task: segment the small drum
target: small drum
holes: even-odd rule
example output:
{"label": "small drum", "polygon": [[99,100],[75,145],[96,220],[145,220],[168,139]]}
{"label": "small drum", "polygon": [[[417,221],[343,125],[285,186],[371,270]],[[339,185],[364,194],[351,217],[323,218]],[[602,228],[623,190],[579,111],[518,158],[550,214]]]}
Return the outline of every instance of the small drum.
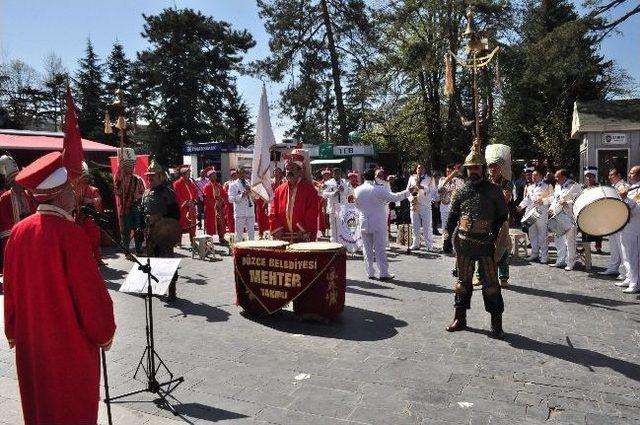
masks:
{"label": "small drum", "polygon": [[236,267],[236,262],[242,262],[242,257],[251,256],[268,256],[269,252],[278,251],[284,251],[289,242],[277,240],[256,240],[254,241],[245,241],[239,242],[233,245],[234,266],[235,275],[236,297],[236,304],[242,307],[246,312],[257,316],[261,316],[266,314],[265,310],[256,298],[249,293],[244,286],[238,279]]}
{"label": "small drum", "polygon": [[626,225],[630,217],[629,207],[622,200],[618,192],[615,188],[608,186],[596,186],[585,189],[582,193],[575,201],[573,207],[573,218],[582,232],[594,236],[607,236],[619,231]]}
{"label": "small drum", "polygon": [[521,220],[521,224],[525,225],[529,227],[533,225],[540,218],[541,214],[538,208],[533,208],[526,212]]}
{"label": "small drum", "polygon": [[569,231],[574,224],[572,218],[563,210],[562,210],[556,214],[548,220],[548,230],[552,233],[557,237],[561,237]]}
{"label": "small drum", "polygon": [[286,250],[309,254],[316,258],[324,257],[321,263],[326,264],[322,270],[318,270],[318,275],[310,287],[294,301],[293,306],[295,314],[303,318],[326,321],[335,319],[344,309],[346,286],[346,249],[342,244],[329,242],[303,242],[289,245]]}

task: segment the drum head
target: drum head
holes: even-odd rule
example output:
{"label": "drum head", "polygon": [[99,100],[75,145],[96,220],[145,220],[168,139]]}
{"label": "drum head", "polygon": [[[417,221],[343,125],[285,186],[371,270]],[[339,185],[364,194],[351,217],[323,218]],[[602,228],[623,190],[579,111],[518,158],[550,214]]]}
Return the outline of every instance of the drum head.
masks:
{"label": "drum head", "polygon": [[242,241],[234,244],[234,248],[256,248],[279,249],[284,249],[288,244],[288,242],[279,240],[268,240]]}
{"label": "drum head", "polygon": [[603,198],[583,207],[579,213],[576,222],[581,231],[593,236],[607,236],[619,231],[625,226],[628,221],[630,216],[629,209],[625,203],[619,199],[607,198]]}
{"label": "drum head", "polygon": [[321,242],[309,242],[293,243],[286,248],[289,250],[296,250],[319,251],[327,251],[340,249],[345,247],[341,244],[332,242]]}

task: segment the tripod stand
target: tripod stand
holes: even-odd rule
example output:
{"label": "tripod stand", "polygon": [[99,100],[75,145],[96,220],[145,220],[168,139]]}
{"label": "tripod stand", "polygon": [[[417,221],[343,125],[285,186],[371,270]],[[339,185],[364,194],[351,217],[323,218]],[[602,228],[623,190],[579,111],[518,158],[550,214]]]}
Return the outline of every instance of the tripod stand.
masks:
{"label": "tripod stand", "polygon": [[[141,357],[133,377],[135,379],[142,368],[147,380],[147,387],[112,397],[109,397],[106,363],[103,350],[103,364],[105,379],[105,397],[104,401],[107,405],[109,417],[111,416],[110,405],[112,401],[124,398],[133,395],[148,392],[155,394],[160,398],[161,403],[157,403],[164,406],[175,415],[179,415],[167,398],[184,379],[183,377],[174,378],[173,374],[155,350],[153,319],[153,294],[151,281],[159,282],[157,277],[152,274],[150,260],[147,256],[147,263],[143,264],[133,255],[129,249],[116,240],[107,232],[105,232],[114,243],[133,261],[137,264],[139,269],[146,274],[147,278],[146,292],[144,295],[145,306],[146,336],[146,346]],[[169,380],[161,384],[157,378],[157,374],[162,368],[169,376]],[[99,224],[105,225],[105,219],[92,212],[92,218]]]}

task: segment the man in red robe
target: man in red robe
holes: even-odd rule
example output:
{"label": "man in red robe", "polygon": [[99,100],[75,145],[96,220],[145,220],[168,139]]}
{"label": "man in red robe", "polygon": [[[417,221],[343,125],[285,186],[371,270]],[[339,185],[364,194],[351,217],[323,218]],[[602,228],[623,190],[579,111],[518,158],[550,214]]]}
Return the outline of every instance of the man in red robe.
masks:
{"label": "man in red robe", "polygon": [[209,167],[205,169],[205,176],[210,180],[203,186],[204,200],[204,219],[205,233],[209,235],[218,235],[221,244],[226,245],[225,234],[225,216],[226,214],[225,207],[228,200],[228,196],[222,185],[217,180],[217,170],[213,167]]}
{"label": "man in red robe", "polygon": [[323,237],[326,236],[326,231],[328,227],[327,201],[322,195],[326,187],[325,185],[327,181],[331,179],[332,171],[328,168],[326,168],[321,171],[321,179],[316,186],[319,196],[318,227],[318,231],[321,232]]}
{"label": "man in red robe", "polygon": [[190,176],[190,165],[182,165],[178,168],[179,178],[173,184],[173,188],[176,196],[176,200],[180,208],[180,223],[183,229],[183,234],[188,232],[190,239],[190,244],[193,248],[193,239],[195,236],[197,221],[197,211],[196,209],[199,191]]}
{"label": "man in red robe", "polygon": [[[80,207],[85,206],[102,214],[103,208],[102,199],[99,190],[95,187],[88,184],[88,180],[89,174],[87,164],[83,162],[83,173],[77,180],[75,189],[76,197],[76,205]],[[95,260],[98,265],[104,264],[101,258],[101,230],[92,217],[86,215],[81,212],[77,215],[76,221],[84,230],[90,242],[92,250]]]}
{"label": "man in red robe", "polygon": [[4,270],[4,314],[5,332],[10,347],[16,349],[16,365],[25,423],[29,425],[44,424],[96,424],[99,404],[100,367],[99,348],[109,349],[114,336],[115,328],[112,302],[92,255],[90,244],[83,230],[74,222],[71,212],[75,207],[75,196],[62,161],[61,153],[53,152],[38,159],[19,173],[15,180],[31,192],[38,203],[37,212],[15,225],[6,247]]}
{"label": "man in red robe", "polygon": [[300,150],[295,150],[289,155],[284,155],[285,159],[286,183],[280,185],[274,192],[274,198],[269,210],[270,232],[274,239],[288,240],[292,242],[315,241],[317,236],[318,224],[318,194],[314,186],[303,172],[305,164],[305,158]]}
{"label": "man in red robe", "polygon": [[4,192],[0,196],[0,246],[3,254],[4,248],[11,233],[12,227],[18,222],[35,211],[35,204],[31,196],[23,190],[21,186],[15,182],[15,178],[19,171],[19,169],[13,158],[7,155],[3,155],[0,159],[0,173],[4,176],[6,185],[9,189]]}
{"label": "man in red robe", "polygon": [[[235,233],[235,227],[234,212],[233,203],[227,200],[225,207],[226,219],[227,231],[231,233]],[[229,172],[230,172],[230,176],[229,180],[224,183],[223,188],[228,195],[229,186],[237,179],[237,170],[232,168]]]}

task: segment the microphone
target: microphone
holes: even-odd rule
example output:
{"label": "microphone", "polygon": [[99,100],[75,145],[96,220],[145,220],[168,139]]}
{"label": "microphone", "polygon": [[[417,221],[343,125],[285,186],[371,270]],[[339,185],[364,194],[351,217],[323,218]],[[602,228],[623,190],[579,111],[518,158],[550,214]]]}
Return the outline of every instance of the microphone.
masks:
{"label": "microphone", "polygon": [[108,216],[100,213],[92,206],[86,205],[82,205],[80,208],[80,212],[92,218],[98,225],[103,226],[111,226],[111,221]]}

